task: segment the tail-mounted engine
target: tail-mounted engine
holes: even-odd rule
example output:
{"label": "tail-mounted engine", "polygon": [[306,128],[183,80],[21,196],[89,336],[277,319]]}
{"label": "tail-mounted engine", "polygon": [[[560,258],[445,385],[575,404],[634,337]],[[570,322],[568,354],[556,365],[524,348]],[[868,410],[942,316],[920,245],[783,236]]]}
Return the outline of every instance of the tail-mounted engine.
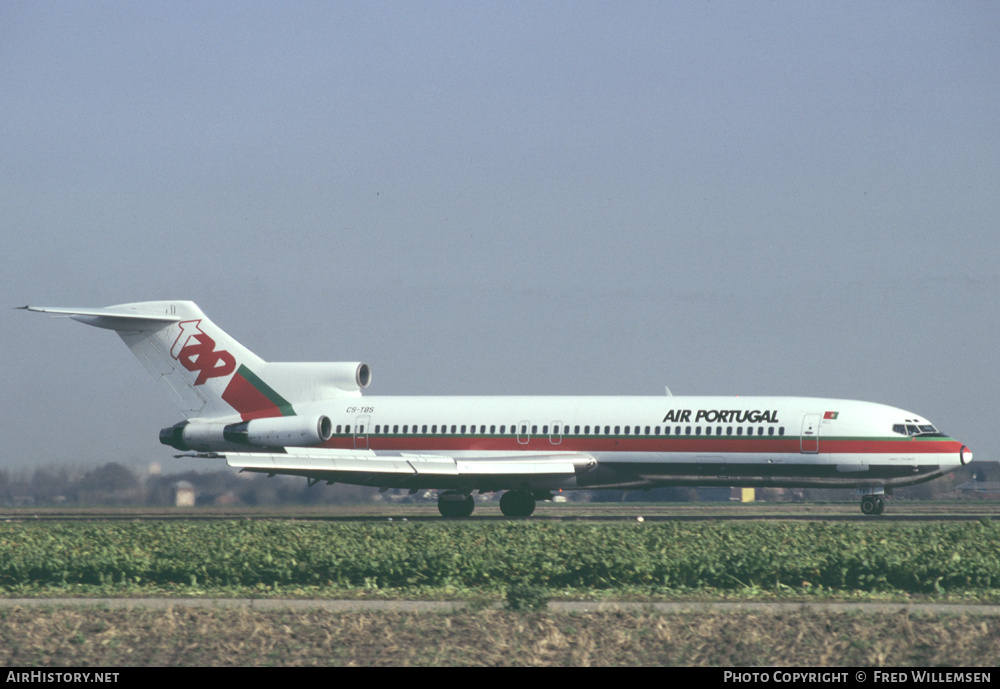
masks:
{"label": "tail-mounted engine", "polygon": [[205,452],[230,449],[234,446],[251,446],[264,448],[287,447],[306,447],[321,444],[332,437],[332,423],[328,416],[318,415],[309,417],[297,416],[265,418],[230,424],[214,423],[195,423],[184,421],[159,431],[160,442],[182,451],[192,451]]}

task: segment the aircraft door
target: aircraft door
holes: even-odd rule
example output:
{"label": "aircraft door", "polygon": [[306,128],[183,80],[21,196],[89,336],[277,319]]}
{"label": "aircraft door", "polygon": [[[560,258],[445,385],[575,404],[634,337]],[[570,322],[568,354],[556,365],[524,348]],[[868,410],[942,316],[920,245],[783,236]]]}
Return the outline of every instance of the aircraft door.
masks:
{"label": "aircraft door", "polygon": [[354,430],[354,447],[357,449],[368,449],[369,445],[368,441],[368,437],[370,422],[370,415],[360,415],[355,419]]}
{"label": "aircraft door", "polygon": [[819,447],[819,430],[820,414],[806,414],[803,418],[801,435],[800,440],[800,453],[818,453]]}
{"label": "aircraft door", "polygon": [[551,431],[549,436],[550,444],[556,445],[561,444],[564,428],[562,422],[557,420],[552,422]]}
{"label": "aircraft door", "polygon": [[528,444],[530,437],[530,422],[526,420],[523,420],[517,424],[517,442],[520,444]]}

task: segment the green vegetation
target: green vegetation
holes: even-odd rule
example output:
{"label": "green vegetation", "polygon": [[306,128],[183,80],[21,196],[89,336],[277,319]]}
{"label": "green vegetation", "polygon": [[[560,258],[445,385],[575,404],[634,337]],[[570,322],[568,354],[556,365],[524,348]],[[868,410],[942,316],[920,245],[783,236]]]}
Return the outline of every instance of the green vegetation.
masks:
{"label": "green vegetation", "polygon": [[547,590],[542,586],[521,581],[515,581],[508,586],[506,592],[506,608],[511,611],[537,611],[544,610],[548,607],[549,597]]}
{"label": "green vegetation", "polygon": [[680,596],[749,597],[852,597],[860,594],[957,596],[975,600],[1000,599],[1000,529],[989,522],[939,523],[924,525],[741,522],[735,523],[683,522],[610,524],[505,522],[346,524],[312,522],[240,520],[221,522],[0,523],[0,595],[247,595],[343,597],[359,596],[501,599],[512,581],[546,590],[553,597],[654,599]]}

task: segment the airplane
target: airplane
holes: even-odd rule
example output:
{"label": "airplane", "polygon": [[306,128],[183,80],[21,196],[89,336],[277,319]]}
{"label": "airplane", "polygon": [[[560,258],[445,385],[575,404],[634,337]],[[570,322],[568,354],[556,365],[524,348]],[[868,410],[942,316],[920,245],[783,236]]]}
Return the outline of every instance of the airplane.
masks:
{"label": "airplane", "polygon": [[438,491],[438,510],[443,517],[468,518],[475,508],[473,493],[502,493],[499,509],[508,517],[530,517],[538,500],[550,500],[558,490],[645,489],[667,486],[788,487],[845,487],[858,489],[863,515],[882,515],[886,489],[929,481],[971,461],[971,450],[917,414],[872,402],[801,397],[451,396],[361,396],[371,381],[371,369],[362,362],[265,362],[218,327],[191,301],[150,301],[99,308],[20,307],[115,331],[178,406],[185,419],[160,431],[159,441],[189,456],[226,459],[228,465],[242,471],[306,477],[311,486],[321,481],[400,489]]}

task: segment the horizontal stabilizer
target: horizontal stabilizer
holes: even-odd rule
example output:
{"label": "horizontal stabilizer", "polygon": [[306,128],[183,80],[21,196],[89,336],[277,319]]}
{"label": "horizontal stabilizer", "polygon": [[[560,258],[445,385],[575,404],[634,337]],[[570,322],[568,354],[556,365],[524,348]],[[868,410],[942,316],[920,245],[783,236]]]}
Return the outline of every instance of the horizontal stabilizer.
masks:
{"label": "horizontal stabilizer", "polygon": [[41,307],[28,305],[18,308],[35,312],[46,313],[56,316],[64,316],[92,326],[119,331],[134,331],[158,329],[181,320],[181,316],[146,308],[129,307],[130,305],[102,308],[83,308]]}

